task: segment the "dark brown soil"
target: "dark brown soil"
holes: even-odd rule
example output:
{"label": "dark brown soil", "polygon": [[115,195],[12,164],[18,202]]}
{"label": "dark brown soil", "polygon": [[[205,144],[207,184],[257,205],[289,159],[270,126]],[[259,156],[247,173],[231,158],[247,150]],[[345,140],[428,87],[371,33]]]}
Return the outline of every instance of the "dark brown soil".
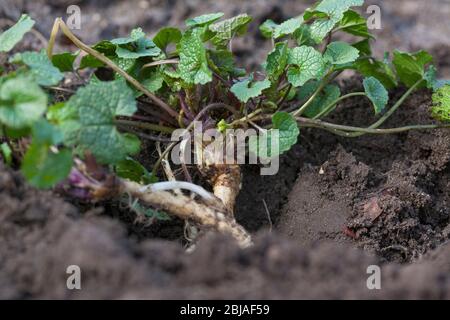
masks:
{"label": "dark brown soil", "polygon": [[[331,239],[341,242],[353,241],[360,247],[391,261],[412,261],[449,238],[448,182],[449,178],[448,162],[450,158],[450,134],[445,131],[411,132],[402,134],[385,136],[367,136],[353,139],[337,138],[327,133],[309,132],[305,134],[304,139],[316,142],[313,148],[307,152],[317,156],[316,160],[302,167],[296,183],[290,195],[288,202],[277,226],[277,230],[303,244],[323,239]],[[415,93],[402,107],[402,110],[387,123],[385,127],[400,126],[416,123],[430,123],[429,111],[431,98],[426,90]],[[340,106],[338,111],[329,121],[352,124],[373,122],[370,106],[365,100],[356,99]],[[391,94],[394,99],[399,97],[399,92]]]}
{"label": "dark brown soil", "polygon": [[[382,290],[366,290],[366,270],[369,265],[380,264],[377,258],[368,256],[361,251],[329,242],[318,245],[302,246],[274,235],[258,235],[255,247],[244,251],[239,249],[228,239],[216,235],[204,239],[193,254],[188,255],[176,244],[158,240],[149,240],[138,242],[128,236],[118,221],[93,213],[80,216],[75,208],[49,193],[39,192],[25,186],[20,176],[0,166],[0,198],[2,205],[0,212],[0,298],[6,299],[19,298],[97,298],[203,299],[226,298],[240,299],[295,298],[450,298],[449,255],[450,246],[446,245],[419,263],[407,266],[392,264],[382,265]],[[73,264],[80,266],[82,273],[82,290],[66,290],[66,268]]]}
{"label": "dark brown soil", "polygon": [[[50,192],[40,192],[26,186],[20,176],[0,164],[0,298],[188,298],[192,299],[345,298],[450,298],[449,193],[450,134],[446,131],[414,132],[385,136],[368,136],[352,139],[339,138],[326,132],[303,129],[297,146],[281,159],[280,172],[275,176],[259,176],[259,167],[245,166],[242,192],[239,196],[236,210],[237,220],[256,236],[255,247],[241,251],[228,239],[213,234],[201,240],[195,253],[189,255],[183,252],[183,223],[176,219],[147,225],[112,202],[93,207],[74,206]],[[248,12],[256,18],[249,35],[233,44],[243,66],[250,68],[263,59],[269,47],[257,34],[256,25],[268,18],[281,21],[306,8],[311,1],[183,1],[31,1],[3,0],[0,4],[0,18],[16,19],[20,12],[27,11],[39,21],[38,29],[47,36],[54,18],[64,13],[68,3],[82,6],[83,28],[78,34],[87,42],[124,35],[137,24],[152,33],[165,24],[181,25],[185,18],[212,11],[224,11],[227,15]],[[438,0],[431,5],[419,0],[383,1],[371,1],[382,6],[383,30],[375,32],[381,39],[375,45],[375,53],[379,55],[386,49],[416,50],[425,45],[433,54],[442,77],[450,77],[449,38],[435,35],[449,33],[448,25],[435,23],[449,16],[450,7],[447,2]],[[423,90],[412,95],[385,127],[391,127],[419,123],[429,123],[430,92]],[[356,98],[342,104],[328,121],[367,126],[374,120],[371,108],[367,101]],[[82,291],[66,290],[66,268],[74,263],[82,269]],[[382,290],[368,290],[366,269],[371,263],[382,267]],[[341,78],[340,83],[344,91],[360,90],[360,79]],[[43,45],[32,36],[19,47],[30,51]],[[392,101],[398,99],[404,90],[389,93]]]}

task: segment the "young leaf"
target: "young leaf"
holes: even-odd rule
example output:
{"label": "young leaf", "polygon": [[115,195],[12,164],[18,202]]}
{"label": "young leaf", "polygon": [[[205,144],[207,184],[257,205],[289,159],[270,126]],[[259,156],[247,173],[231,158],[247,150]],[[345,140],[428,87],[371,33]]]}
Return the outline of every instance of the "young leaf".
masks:
{"label": "young leaf", "polygon": [[[362,6],[365,0],[323,0],[316,6],[312,12],[306,12],[305,20],[315,16],[319,17],[311,25],[310,29],[311,33],[311,37],[317,42],[315,43],[320,43],[324,38],[335,26],[339,22],[344,18],[344,13],[349,10],[353,6]],[[321,16],[326,13],[325,17]]]}
{"label": "young leaf", "polygon": [[315,8],[314,10],[316,11],[325,13],[329,15],[329,16],[334,15],[342,15],[352,7],[355,6],[361,6],[364,4],[364,0],[322,0]]}
{"label": "young leaf", "polygon": [[212,63],[216,72],[222,75],[226,75],[233,74],[235,70],[235,64],[234,57],[233,53],[227,50],[211,50],[209,51],[208,52],[208,57],[210,60],[210,64]]}
{"label": "young leaf", "polygon": [[337,42],[333,42],[328,45],[326,51],[324,55],[324,59],[335,65],[339,65],[354,62],[359,56],[359,50],[352,46],[344,42],[338,41]]}
{"label": "young leaf", "polygon": [[58,127],[62,133],[64,138],[64,143],[68,146],[74,146],[78,143],[79,139],[79,133],[81,128],[81,124],[79,118],[78,110],[70,107],[70,105],[61,102],[56,104],[49,107],[46,116],[47,116],[47,120]]}
{"label": "young leaf", "polygon": [[310,26],[306,24],[302,24],[294,33],[293,36],[295,39],[298,46],[304,46],[302,45],[311,46],[315,46],[315,42],[312,38],[310,27]]}
{"label": "young leaf", "polygon": [[339,29],[345,32],[353,35],[362,37],[367,38],[373,38],[368,29],[366,19],[356,12],[352,10],[349,10],[345,12],[343,17],[338,26]]}
{"label": "young leaf", "polygon": [[51,60],[52,64],[56,67],[62,72],[72,72],[73,70],[73,65],[78,55],[78,53],[64,52],[65,53],[55,54],[53,55]]}
{"label": "young leaf", "polygon": [[424,74],[424,80],[425,78],[427,88],[432,89],[435,91],[439,88],[439,84],[437,78],[436,79],[437,74],[437,70],[435,66],[434,65],[430,65]]}
{"label": "young leaf", "polygon": [[119,133],[115,126],[115,117],[121,115],[132,115],[136,110],[136,102],[133,93],[124,80],[115,80],[117,81],[105,82],[91,83],[84,87],[79,89],[75,95],[71,97],[67,104],[63,107],[64,111],[59,110],[58,119],[65,134],[65,144],[77,144],[81,151],[88,150],[93,154],[100,163],[109,163],[114,164],[126,158],[126,156],[138,152],[140,143],[138,139],[132,135]]}
{"label": "young leaf", "polygon": [[333,29],[336,24],[336,23],[340,21],[339,17],[333,16],[332,16],[328,19],[325,18],[316,20],[310,25],[309,30],[310,36],[313,41],[317,44],[321,43],[327,34]]}
{"label": "young leaf", "polygon": [[181,31],[177,28],[170,27],[166,27],[161,29],[160,29],[153,39],[153,41],[157,47],[158,47],[162,50],[165,50],[169,44],[178,44],[181,39],[182,35]]}
{"label": "young leaf", "polygon": [[352,46],[359,50],[360,53],[364,55],[370,56],[372,55],[372,51],[370,43],[370,39],[365,39],[358,42],[352,44]]}
{"label": "young leaf", "polygon": [[297,142],[297,138],[299,134],[299,131],[297,123],[293,117],[289,113],[285,112],[278,112],[273,115],[272,120],[273,125],[271,129],[277,129],[280,131],[279,140],[280,146],[279,150],[280,154],[286,151],[290,150],[291,147]]}
{"label": "young leaf", "polygon": [[321,54],[313,48],[308,46],[300,46],[302,47],[297,47],[290,50],[289,55],[288,62],[291,66],[288,70],[287,74],[288,80],[293,86],[297,87],[301,86],[307,82],[308,80],[317,78],[321,76],[324,70],[324,61]]}
{"label": "young leaf", "polygon": [[[340,89],[337,85],[327,85],[324,89],[312,102],[306,109],[304,112],[304,115],[309,118],[313,118],[319,114],[334,101],[339,98],[341,94]],[[311,86],[313,86],[312,91],[303,93],[303,88],[308,85],[303,86],[299,91],[298,95],[301,100],[305,100],[310,97],[313,93],[319,86],[319,81],[314,81]],[[325,116],[334,109],[332,109],[322,116]]]}
{"label": "young leaf", "polygon": [[30,69],[32,74],[40,85],[45,86],[49,86],[56,85],[64,78],[64,74],[57,68],[52,64],[44,50],[40,52],[27,52],[19,53],[13,56],[10,61],[14,63],[19,63],[27,65]]}
{"label": "young leaf", "polygon": [[261,94],[263,90],[269,88],[271,84],[268,79],[261,81],[252,82],[252,79],[247,79],[236,83],[231,87],[230,91],[241,101],[245,103],[250,99],[257,97]]}
{"label": "young leaf", "polygon": [[221,48],[225,48],[231,39],[236,35],[241,35],[247,31],[247,25],[253,20],[250,16],[246,14],[242,14],[232,18],[221,21],[213,24],[209,26],[209,30],[215,33],[211,41],[216,47]]}
{"label": "young leaf", "polygon": [[[164,81],[164,77],[159,70],[156,70],[152,72],[147,76],[140,82],[145,86],[143,87],[147,88],[150,92],[154,93],[158,91],[158,90],[162,88]],[[139,95],[143,94],[139,90]]]}
{"label": "young leaf", "polygon": [[[294,144],[296,144],[299,133],[298,125],[292,115],[286,112],[276,112],[272,118],[272,129],[269,130],[260,135],[258,141],[252,140],[251,138],[249,145],[249,150],[260,157],[267,158],[271,158],[279,155],[291,149]],[[272,146],[272,141],[274,138],[278,140],[273,143],[278,146],[277,150],[273,150]],[[278,134],[274,134],[274,130],[277,130]]]}
{"label": "young leaf", "polygon": [[184,34],[180,42],[180,60],[178,65],[178,69],[181,77],[187,84],[206,84],[212,80],[212,73],[209,69],[206,54],[206,50],[202,41],[202,30],[198,28],[188,31]]}
{"label": "young leaf", "polygon": [[0,144],[0,155],[3,159],[6,165],[10,166],[12,162],[12,151],[8,144],[5,142]]}
{"label": "young leaf", "polygon": [[147,184],[157,182],[157,178],[152,176],[150,172],[142,165],[137,161],[130,157],[127,158],[119,162],[115,167],[115,171],[119,177],[124,178],[140,183]]}
{"label": "young leaf", "polygon": [[268,19],[265,22],[259,26],[259,29],[261,33],[264,38],[269,39],[273,37],[274,31],[278,24],[273,21],[274,20]]}
{"label": "young leaf", "polygon": [[387,90],[383,86],[380,81],[373,77],[364,79],[363,84],[366,93],[368,97],[372,102],[375,110],[375,114],[380,113],[384,109],[388,102],[389,98]]}
{"label": "young leaf", "polygon": [[448,84],[443,86],[436,90],[432,97],[433,104],[432,111],[432,116],[438,120],[446,122],[450,122],[450,84]]}
{"label": "young leaf", "polygon": [[136,28],[132,30],[129,37],[117,38],[110,41],[112,44],[117,45],[122,45],[134,43],[140,39],[144,38],[145,37],[145,33],[143,32],[142,28]]}
{"label": "young leaf", "polygon": [[70,171],[72,166],[72,157],[71,152],[67,149],[55,150],[50,147],[61,142],[62,138],[62,133],[46,121],[43,120],[36,123],[33,127],[33,140],[24,157],[21,168],[22,172],[31,185],[40,188],[49,188],[66,178]]}
{"label": "young leaf", "polygon": [[194,18],[190,18],[185,21],[186,26],[191,27],[199,27],[211,24],[221,18],[224,14],[225,13],[219,12],[217,13],[205,14]]}
{"label": "young leaf", "polygon": [[142,57],[155,57],[161,54],[161,51],[152,40],[145,38],[145,34],[140,27],[136,29],[133,29],[129,37],[124,38],[120,38],[114,39],[110,41],[112,44],[117,46],[115,52],[117,57],[125,59],[136,59]]}
{"label": "young leaf", "polygon": [[87,68],[99,68],[103,66],[104,66],[103,62],[90,55],[87,55],[82,57],[79,68],[81,70]]}
{"label": "young leaf", "polygon": [[289,48],[287,42],[282,42],[276,44],[274,49],[269,54],[267,58],[267,62],[265,65],[265,69],[270,80],[275,82],[282,75],[286,67],[288,62],[289,52]]}
{"label": "young leaf", "polygon": [[6,80],[0,87],[0,123],[14,129],[20,129],[31,125],[43,115],[47,107],[47,96],[32,78],[24,76],[20,76]]}
{"label": "young leaf", "polygon": [[136,59],[142,57],[156,57],[160,55],[161,51],[150,39],[143,38],[136,41],[136,45],[132,47],[124,46],[117,46],[116,53],[119,58],[128,59]]}
{"label": "young leaf", "polygon": [[389,65],[384,62],[378,60],[370,59],[361,59],[353,63],[351,67],[359,71],[363,76],[368,77],[374,77],[380,81],[386,88],[391,89],[397,86],[397,82],[396,77],[393,71]]}
{"label": "young leaf", "polygon": [[28,15],[24,14],[20,18],[17,23],[7,30],[0,35],[0,52],[7,52],[11,50],[17,43],[21,41],[24,35],[31,30],[35,23],[35,21],[31,19]]}
{"label": "young leaf", "polygon": [[401,82],[403,82],[406,86],[411,87],[418,81],[424,78],[425,69],[425,65],[431,62],[433,58],[426,51],[421,51],[414,53],[401,52],[395,49],[393,63],[395,67]]}
{"label": "young leaf", "polygon": [[[116,55],[115,53],[117,46],[118,45],[114,44],[110,41],[106,40],[102,40],[94,45],[92,48],[97,51],[104,54],[105,56],[112,57]],[[126,42],[128,38],[121,38],[122,40]],[[116,41],[118,40],[117,38]],[[133,42],[132,40],[131,43]],[[128,41],[127,44],[129,43]]]}
{"label": "young leaf", "polygon": [[301,17],[295,17],[297,18],[292,18],[276,26],[273,33],[273,37],[276,39],[280,38],[280,37],[292,34],[298,29],[300,28],[303,22],[303,18]]}

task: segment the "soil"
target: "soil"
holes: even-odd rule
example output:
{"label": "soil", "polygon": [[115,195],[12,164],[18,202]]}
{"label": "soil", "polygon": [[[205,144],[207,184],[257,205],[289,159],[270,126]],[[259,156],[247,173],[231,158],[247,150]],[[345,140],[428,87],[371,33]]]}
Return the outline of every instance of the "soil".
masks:
{"label": "soil", "polygon": [[[449,173],[447,164],[450,158],[450,136],[447,131],[421,132],[412,132],[389,136],[369,136],[353,139],[337,138],[327,133],[314,132],[305,133],[305,138],[316,142],[314,148],[321,146],[323,150],[316,153],[314,149],[307,151],[317,155],[317,159],[301,168],[297,181],[290,195],[276,230],[302,244],[328,239],[346,243],[350,242],[389,261],[403,262],[416,260],[429,250],[448,240],[450,231],[448,206],[449,196],[447,192]],[[402,111],[390,119],[385,127],[402,126],[413,123],[429,123],[433,120],[429,118],[430,98],[428,91],[422,90],[411,96],[402,107]],[[339,106],[339,110],[329,121],[352,124],[373,122],[370,106],[366,101],[355,99]],[[399,95],[393,92],[394,97]]]}
{"label": "soil", "polygon": [[[193,254],[185,254],[183,247],[183,222],[176,219],[147,225],[114,203],[103,203],[92,207],[71,203],[51,192],[38,191],[26,185],[20,174],[0,165],[0,299],[72,298],[231,299],[364,298],[386,299],[395,298],[450,298],[449,187],[450,133],[446,131],[413,132],[382,136],[367,136],[351,139],[341,138],[319,130],[303,129],[297,146],[281,158],[280,171],[276,176],[260,176],[258,166],[243,166],[244,178],[236,209],[237,220],[255,235],[255,247],[240,250],[226,237],[211,234],[202,239]],[[185,18],[210,11],[222,11],[229,15],[245,11],[254,16],[255,23],[247,37],[233,44],[242,64],[250,68],[263,58],[268,48],[254,26],[268,18],[280,21],[307,7],[312,1],[150,1],[3,1],[0,5],[0,17],[14,19],[25,10],[39,21],[38,30],[47,35],[54,17],[65,14],[66,5],[77,3],[82,7],[83,28],[78,35],[91,44],[99,39],[125,35],[133,27],[140,25],[152,33],[164,24],[181,25]],[[441,77],[450,78],[450,37],[435,36],[449,33],[448,24],[435,22],[447,19],[450,8],[449,2],[437,0],[431,4],[416,0],[391,1],[368,1],[382,7],[383,29],[375,32],[379,38],[375,45],[375,53],[379,55],[386,49],[414,50],[424,47],[433,53]],[[386,127],[429,123],[430,93],[425,89],[412,95],[395,115],[386,123]],[[341,104],[328,120],[347,124],[368,125],[375,120],[367,100],[355,98]],[[66,290],[66,267],[78,264],[82,271],[82,291]],[[382,267],[382,290],[366,290],[367,267],[374,264]],[[343,92],[361,90],[361,79],[346,75],[338,79]],[[19,50],[36,48],[42,45],[31,36]],[[401,88],[390,93],[391,102],[397,100],[406,89]]]}
{"label": "soil", "polygon": [[[383,264],[382,280],[383,290],[366,290],[366,270],[369,265],[382,264],[377,257],[368,255],[360,250],[330,242],[301,246],[278,235],[262,233],[257,236],[255,246],[246,250],[238,249],[231,240],[218,235],[210,235],[202,240],[194,254],[185,254],[182,248],[174,243],[162,240],[146,240],[138,242],[134,237],[129,237],[123,225],[119,221],[93,211],[80,215],[75,208],[48,192],[37,191],[25,185],[21,176],[1,166],[0,171],[0,199],[3,207],[0,213],[0,299],[52,298],[63,299],[138,299],[142,298],[159,299],[202,299],[227,298],[231,299],[304,298],[450,298],[450,283],[449,270],[450,245],[444,245],[421,261],[411,265]],[[65,271],[69,265],[79,265],[82,271],[82,290],[66,290],[65,285],[67,275]],[[413,274],[415,281],[410,281]]]}

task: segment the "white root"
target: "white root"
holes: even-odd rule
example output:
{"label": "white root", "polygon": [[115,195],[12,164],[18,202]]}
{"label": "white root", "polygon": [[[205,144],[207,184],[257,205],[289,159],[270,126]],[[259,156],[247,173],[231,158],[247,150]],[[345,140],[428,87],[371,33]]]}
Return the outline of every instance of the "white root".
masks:
{"label": "white root", "polygon": [[215,196],[200,186],[195,184],[183,181],[166,181],[164,182],[160,182],[147,185],[141,188],[141,192],[145,193],[146,192],[153,192],[173,190],[182,189],[190,191],[198,195],[207,201],[215,201]]}
{"label": "white root", "polygon": [[206,166],[200,167],[200,171],[207,177],[208,177],[209,181],[212,186],[214,195],[224,203],[222,204],[226,207],[228,215],[233,216],[236,199],[240,189],[241,181],[241,174],[239,165],[235,164],[225,165],[227,164],[211,164]]}
{"label": "white root", "polygon": [[121,193],[128,193],[149,205],[163,209],[185,220],[191,220],[201,225],[199,226],[212,228],[222,233],[230,235],[237,241],[240,246],[244,248],[252,245],[251,237],[244,228],[237,223],[233,217],[229,215],[226,208],[218,201],[214,201],[217,205],[215,206],[198,202],[185,195],[177,195],[167,191],[188,186],[189,190],[194,189],[204,195],[204,192],[197,188],[193,188],[191,184],[174,184],[174,182],[152,184],[148,187],[144,187],[138,183],[126,180],[121,180]]}

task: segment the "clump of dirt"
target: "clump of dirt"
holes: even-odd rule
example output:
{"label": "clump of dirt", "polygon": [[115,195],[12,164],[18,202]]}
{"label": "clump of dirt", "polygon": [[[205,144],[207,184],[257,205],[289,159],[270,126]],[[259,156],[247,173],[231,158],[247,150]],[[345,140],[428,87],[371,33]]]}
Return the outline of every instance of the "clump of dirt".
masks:
{"label": "clump of dirt", "polygon": [[[411,132],[396,135],[382,136],[368,136],[352,139],[335,137],[325,132],[310,131],[305,136],[307,140],[315,141],[315,145],[306,152],[316,155],[316,159],[302,168],[277,228],[281,232],[300,242],[305,243],[326,239],[348,242],[353,241],[359,246],[388,260],[402,262],[415,260],[429,250],[448,239],[450,232],[448,203],[450,199],[448,194],[449,174],[448,163],[450,159],[450,133],[446,130]],[[431,101],[430,93],[426,90],[421,90],[410,97],[396,114],[387,122],[386,127],[431,123],[429,108]],[[329,117],[328,121],[347,124],[368,125],[374,121],[370,104],[364,99],[354,99],[342,104],[334,115]],[[344,81],[347,87],[357,91],[358,79]],[[398,90],[390,95],[394,102],[405,90]]]}

